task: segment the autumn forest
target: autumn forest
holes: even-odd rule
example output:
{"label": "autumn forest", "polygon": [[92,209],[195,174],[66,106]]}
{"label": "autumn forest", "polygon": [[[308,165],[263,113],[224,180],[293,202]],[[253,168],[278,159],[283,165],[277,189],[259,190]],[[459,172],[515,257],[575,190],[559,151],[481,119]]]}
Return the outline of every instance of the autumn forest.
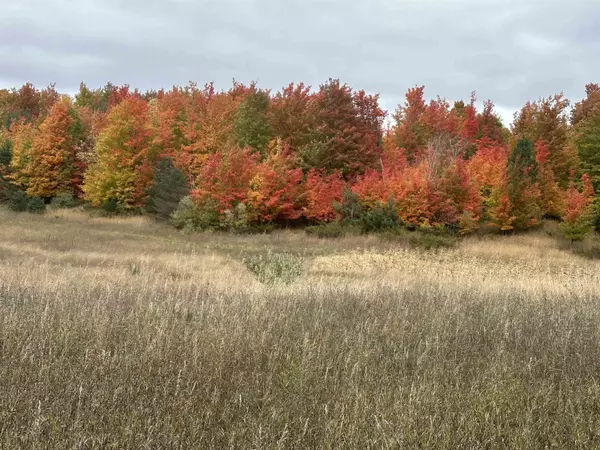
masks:
{"label": "autumn forest", "polygon": [[600,226],[600,215],[596,192],[600,192],[600,85],[588,84],[584,100],[572,105],[561,93],[524,104],[508,129],[500,120],[490,100],[478,109],[475,92],[470,99],[451,103],[440,97],[427,102],[424,87],[410,88],[394,113],[383,111],[376,95],[369,95],[332,78],[317,88],[294,83],[276,92],[234,82],[230,90],[218,91],[211,83],[201,87],[195,84],[166,90],[143,92],[111,84],[99,89],[89,89],[83,82],[76,96],[62,95],[52,86],[39,90],[29,83],[11,90],[0,90],[0,200],[16,208],[68,199],[123,213],[141,211],[169,218],[178,226],[200,229],[231,229],[262,225],[321,224],[367,217],[373,229],[396,225],[417,228],[441,227],[468,235],[482,227],[506,231],[532,228],[544,218],[559,219],[565,236],[576,241]]}

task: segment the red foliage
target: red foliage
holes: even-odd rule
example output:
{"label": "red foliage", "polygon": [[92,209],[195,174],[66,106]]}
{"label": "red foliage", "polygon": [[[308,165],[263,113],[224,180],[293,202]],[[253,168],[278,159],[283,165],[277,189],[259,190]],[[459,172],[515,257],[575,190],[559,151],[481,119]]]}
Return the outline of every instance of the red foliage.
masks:
{"label": "red foliage", "polygon": [[371,208],[385,204],[389,199],[393,199],[396,203],[399,218],[407,223],[418,224],[429,224],[432,214],[428,197],[427,168],[424,163],[418,166],[409,167],[396,171],[389,170],[384,172],[371,170],[361,177],[357,181],[352,187],[352,191],[357,194],[360,200],[366,207]]}
{"label": "red foliage", "polygon": [[462,126],[462,130],[461,134],[464,141],[470,143],[474,143],[477,137],[479,130],[479,124],[477,118],[476,109],[475,105],[476,99],[475,93],[473,92],[471,97],[471,101],[469,105],[465,107],[465,117]]}
{"label": "red foliage", "polygon": [[296,85],[292,83],[275,95],[272,100],[269,113],[270,117],[271,125],[276,135],[290,145],[292,150],[297,151],[308,142],[310,128],[312,121],[309,108],[312,97],[309,86],[306,86],[302,83]]}
{"label": "red foliage", "polygon": [[306,206],[304,208],[303,213],[306,218],[312,220],[325,222],[336,219],[338,215],[334,208],[334,202],[341,202],[343,193],[346,185],[340,173],[335,171],[329,175],[322,170],[311,169],[307,174],[304,186],[304,194]]}
{"label": "red foliage", "polygon": [[295,156],[284,149],[269,156],[266,161],[261,163],[258,155],[248,148],[223,153],[218,152],[210,156],[204,165],[192,196],[200,206],[209,201],[217,202],[220,215],[241,203],[247,205],[249,221],[269,222],[277,220],[296,219],[302,214],[300,202],[302,189],[302,170],[295,167]]}
{"label": "red foliage", "polygon": [[247,201],[250,209],[260,222],[269,222],[279,220],[294,220],[301,216],[302,210],[300,205],[303,175],[302,170],[296,167],[295,155],[288,152],[284,148],[276,153],[270,155],[264,163],[259,164],[255,175],[250,182]]}
{"label": "red foliage", "polygon": [[494,104],[490,99],[484,102],[483,111],[477,116],[479,131],[481,139],[486,139],[499,144],[505,142],[504,129],[500,120],[494,112]]}
{"label": "red foliage", "polygon": [[353,92],[347,84],[340,84],[339,80],[330,79],[327,83],[321,86],[319,91],[310,103],[311,113],[314,118],[313,139],[319,142],[327,148],[327,152],[320,155],[314,163],[330,172],[338,169],[346,178],[350,179],[372,167],[378,162],[380,154],[379,141],[382,136],[382,125],[385,113],[378,105],[378,96],[367,95],[364,91]]}
{"label": "red foliage", "polygon": [[[417,163],[426,157],[428,144],[431,139],[437,136],[461,137],[461,126],[460,119],[456,112],[450,109],[449,102],[439,97],[426,104],[423,98],[424,86],[408,89],[405,105],[399,107],[394,115],[396,122],[394,129],[397,146],[405,149],[407,160],[412,163]],[[468,137],[472,132],[473,123],[469,123],[465,132]]]}
{"label": "red foliage", "polygon": [[237,204],[246,200],[250,182],[255,175],[259,164],[258,155],[253,153],[251,149],[247,148],[241,150],[224,152],[217,152],[209,156],[206,162],[202,166],[196,184],[196,189],[191,193],[197,203],[202,204],[208,200],[216,201],[219,206],[219,212],[223,213],[226,209],[230,209]]}
{"label": "red foliage", "polygon": [[437,182],[430,182],[429,187],[429,198],[434,218],[436,223],[453,225],[457,225],[465,211],[469,212],[474,220],[479,220],[481,205],[481,198],[476,185],[471,181],[465,161],[459,157],[446,168]]}
{"label": "red foliage", "polygon": [[571,181],[569,188],[565,193],[565,209],[562,220],[568,224],[572,224],[576,223],[586,210],[593,200],[594,190],[590,179],[588,175],[584,174],[581,179],[583,186],[582,191],[578,190],[574,183]]}

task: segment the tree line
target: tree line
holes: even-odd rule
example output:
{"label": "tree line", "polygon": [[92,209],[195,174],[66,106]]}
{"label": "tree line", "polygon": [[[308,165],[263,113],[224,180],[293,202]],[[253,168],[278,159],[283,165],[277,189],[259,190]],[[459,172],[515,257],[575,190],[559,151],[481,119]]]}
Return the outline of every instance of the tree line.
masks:
{"label": "tree line", "polygon": [[53,85],[40,90],[28,83],[19,88],[0,90],[0,200],[17,209],[41,210],[49,201],[67,204],[79,201],[114,212],[143,211],[172,220],[177,226],[190,228],[241,229],[268,224],[309,224],[360,220],[375,229],[388,226],[441,227],[466,234],[488,225],[503,231],[537,226],[544,217],[558,219],[569,239],[582,239],[594,226],[600,230],[600,111],[600,85],[588,84],[585,99],[571,106],[561,93],[524,104],[509,128],[504,126],[488,100],[479,111],[474,93],[468,101],[425,100],[423,86],[411,88],[388,122],[377,97],[355,89],[332,78],[316,88],[294,83],[276,92],[234,82],[230,89],[219,91],[211,83],[144,92],[110,84],[98,89],[89,89],[83,82],[75,97],[58,93]]}

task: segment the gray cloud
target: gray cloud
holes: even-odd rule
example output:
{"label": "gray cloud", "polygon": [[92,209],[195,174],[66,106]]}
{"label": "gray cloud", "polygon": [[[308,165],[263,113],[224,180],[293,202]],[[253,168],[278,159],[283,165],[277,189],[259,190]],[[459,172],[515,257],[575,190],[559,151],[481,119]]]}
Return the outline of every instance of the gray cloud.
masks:
{"label": "gray cloud", "polygon": [[350,2],[342,0],[73,0],[22,0],[4,6],[0,21],[0,87],[12,87],[28,80],[39,86],[55,82],[60,90],[75,92],[81,80],[94,87],[103,85],[108,80],[147,89],[214,80],[218,87],[227,87],[233,78],[246,82],[256,79],[262,87],[278,89],[292,81],[302,81],[315,86],[330,77],[337,77],[355,87],[381,94],[383,106],[391,110],[402,101],[406,88],[425,83],[427,96],[441,95],[451,100],[469,97],[471,91],[477,91],[479,99],[493,99],[505,118],[527,101],[562,91],[574,101],[583,96],[584,86],[600,73],[600,13],[594,0],[429,0]]}

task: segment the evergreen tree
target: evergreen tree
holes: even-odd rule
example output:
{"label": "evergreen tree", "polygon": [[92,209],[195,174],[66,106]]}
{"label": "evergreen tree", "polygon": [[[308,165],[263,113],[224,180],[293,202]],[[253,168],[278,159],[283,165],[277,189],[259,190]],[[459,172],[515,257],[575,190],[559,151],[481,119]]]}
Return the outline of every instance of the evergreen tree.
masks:
{"label": "evergreen tree", "polygon": [[154,173],[154,182],[148,193],[148,197],[146,205],[146,210],[150,213],[162,219],[168,219],[177,208],[183,198],[189,195],[189,189],[184,174],[174,166],[170,158],[164,158],[159,163]]}
{"label": "evergreen tree", "polygon": [[575,128],[575,144],[578,150],[582,171],[590,176],[596,190],[596,192],[600,192],[600,106],[594,112],[589,114],[588,117],[578,123]]}
{"label": "evergreen tree", "polygon": [[6,170],[8,170],[12,156],[12,145],[9,139],[5,139],[0,133],[0,175]]}
{"label": "evergreen tree", "polygon": [[520,229],[526,229],[539,223],[542,213],[540,205],[540,195],[538,187],[536,183],[537,179],[537,166],[532,142],[526,139],[520,139],[515,146],[509,155],[507,163],[507,188],[508,199],[512,205],[511,214],[514,218],[514,227]]}
{"label": "evergreen tree", "polygon": [[9,197],[12,187],[7,177],[9,174],[9,167],[12,156],[11,146],[11,142],[7,139],[0,135],[0,204],[8,201]]}

